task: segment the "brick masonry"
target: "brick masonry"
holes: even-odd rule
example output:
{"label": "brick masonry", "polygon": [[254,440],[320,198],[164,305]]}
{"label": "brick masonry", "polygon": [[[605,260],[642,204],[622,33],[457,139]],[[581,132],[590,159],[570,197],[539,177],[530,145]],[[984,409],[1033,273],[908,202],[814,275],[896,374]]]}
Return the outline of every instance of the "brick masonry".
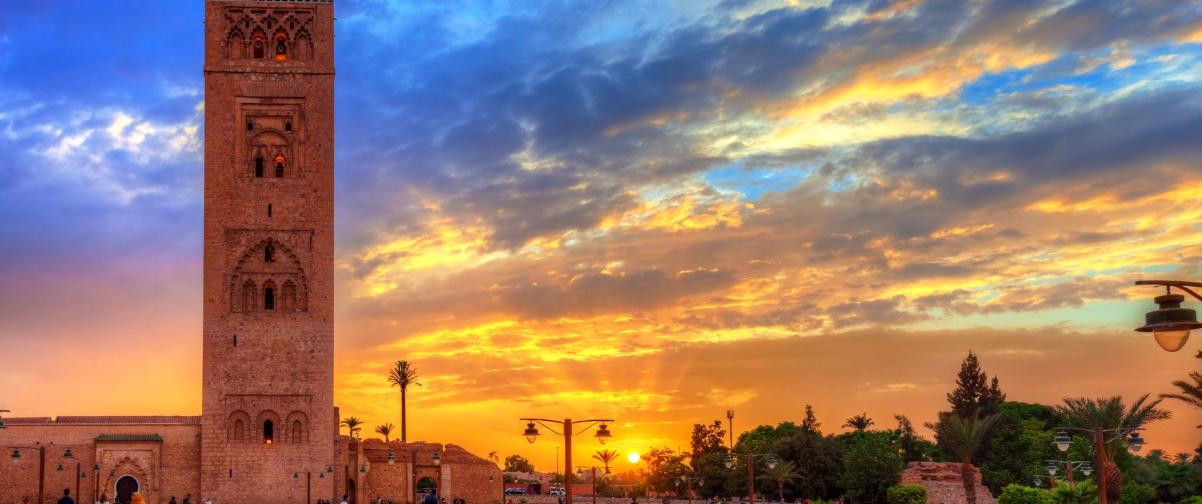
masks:
{"label": "brick masonry", "polygon": [[[291,1],[207,0],[205,4],[205,75],[203,337],[203,391],[200,417],[76,417],[8,419],[9,427],[0,431],[0,504],[56,501],[67,487],[84,502],[96,502],[98,490],[113,499],[117,479],[131,476],[148,504],[161,504],[190,493],[194,503],[209,497],[217,504],[275,504],[334,501],[348,492],[353,501],[387,495],[395,502],[412,502],[414,481],[428,475],[436,481],[444,497],[475,503],[501,502],[500,474],[496,466],[453,445],[360,443],[338,435],[339,413],[333,403],[334,301],[334,6],[328,1]],[[388,450],[412,454],[420,461],[386,464]],[[445,458],[435,466],[429,457],[437,451]]]}
{"label": "brick masonry", "polygon": [[[901,474],[901,484],[915,484],[923,486],[927,492],[927,504],[962,504],[967,502],[961,470],[962,464],[957,463],[911,462]],[[995,504],[996,501],[987,487],[982,484],[980,471],[976,467],[971,467],[976,486],[976,503],[981,504]]]}

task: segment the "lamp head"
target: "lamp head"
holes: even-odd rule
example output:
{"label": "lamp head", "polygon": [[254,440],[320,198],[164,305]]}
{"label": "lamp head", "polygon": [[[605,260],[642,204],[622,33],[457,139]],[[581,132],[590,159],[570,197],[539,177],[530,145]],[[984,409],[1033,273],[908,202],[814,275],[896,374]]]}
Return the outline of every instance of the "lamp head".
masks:
{"label": "lamp head", "polygon": [[601,423],[596,432],[595,437],[600,444],[604,445],[608,442],[612,435],[605,423]]}
{"label": "lamp head", "polygon": [[387,460],[388,464],[394,464],[396,460],[396,456],[394,452],[390,451],[387,455]]}
{"label": "lamp head", "polygon": [[776,467],[777,463],[776,458],[773,456],[768,456],[766,459],[765,464],[768,469],[773,469]]}
{"label": "lamp head", "polygon": [[1087,463],[1084,463],[1081,467],[1081,471],[1085,476],[1089,476],[1092,472],[1092,468],[1091,464]]}
{"label": "lamp head", "polygon": [[1072,439],[1065,431],[1059,431],[1054,438],[1053,443],[1059,451],[1064,452],[1068,450],[1071,445]]}
{"label": "lamp head", "polygon": [[440,465],[442,458],[440,453],[436,451],[437,452],[434,452],[432,456],[432,460],[435,465]]}
{"label": "lamp head", "polygon": [[524,431],[524,435],[526,439],[529,443],[534,443],[539,435],[539,431],[535,426],[534,422],[528,422],[527,428]]}
{"label": "lamp head", "polygon": [[727,469],[729,469],[733,468],[734,462],[734,458],[733,456],[728,454],[725,458],[724,460],[724,464]]}
{"label": "lamp head", "polygon": [[1135,329],[1139,332],[1152,332],[1157,343],[1166,351],[1175,352],[1181,349],[1188,340],[1189,334],[1192,329],[1202,328],[1202,324],[1197,321],[1195,310],[1179,307],[1184,300],[1182,295],[1168,293],[1154,298],[1154,302],[1158,305],[1158,309],[1145,313],[1145,325]]}
{"label": "lamp head", "polygon": [[71,449],[69,448],[68,447],[65,451],[63,458],[66,459],[72,459],[73,457],[73,453]]}
{"label": "lamp head", "polygon": [[1046,470],[1050,477],[1051,476],[1055,476],[1057,472],[1057,468],[1055,464],[1053,463],[1047,466]]}
{"label": "lamp head", "polygon": [[1145,442],[1138,432],[1133,432],[1126,442],[1128,448],[1133,452],[1137,452],[1141,449]]}

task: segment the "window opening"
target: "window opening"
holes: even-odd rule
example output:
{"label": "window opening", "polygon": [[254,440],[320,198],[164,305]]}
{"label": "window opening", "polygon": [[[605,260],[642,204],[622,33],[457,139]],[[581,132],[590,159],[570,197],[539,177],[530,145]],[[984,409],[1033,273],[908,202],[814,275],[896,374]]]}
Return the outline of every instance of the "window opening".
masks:
{"label": "window opening", "polygon": [[255,177],[260,178],[264,177],[264,159],[260,156],[255,157]]}
{"label": "window opening", "polygon": [[272,420],[265,420],[263,426],[263,432],[264,442],[267,444],[272,444],[274,437],[274,428]]}
{"label": "window opening", "polygon": [[264,310],[274,310],[275,304],[274,288],[269,287],[264,289]]}

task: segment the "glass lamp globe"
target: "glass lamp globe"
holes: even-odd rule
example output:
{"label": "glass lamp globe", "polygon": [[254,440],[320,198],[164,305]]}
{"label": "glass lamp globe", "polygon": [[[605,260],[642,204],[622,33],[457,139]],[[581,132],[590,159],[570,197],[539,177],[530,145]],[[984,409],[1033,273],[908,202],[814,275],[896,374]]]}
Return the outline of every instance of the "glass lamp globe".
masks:
{"label": "glass lamp globe", "polygon": [[1072,438],[1064,431],[1059,431],[1055,437],[1053,443],[1057,448],[1060,452],[1066,452],[1071,445]]}
{"label": "glass lamp globe", "polygon": [[728,455],[724,460],[724,464],[727,469],[731,469],[733,467],[734,463],[734,459],[732,456]]}
{"label": "glass lamp globe", "polygon": [[1175,352],[1183,348],[1188,341],[1190,334],[1190,329],[1180,329],[1178,330],[1158,330],[1153,332],[1154,339],[1161,348],[1169,352]]}

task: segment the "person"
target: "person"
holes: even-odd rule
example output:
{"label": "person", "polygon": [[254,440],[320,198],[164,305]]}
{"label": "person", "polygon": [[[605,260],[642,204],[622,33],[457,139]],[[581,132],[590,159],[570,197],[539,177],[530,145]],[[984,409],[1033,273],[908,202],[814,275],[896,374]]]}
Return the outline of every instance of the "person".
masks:
{"label": "person", "polygon": [[187,492],[184,496],[181,504],[192,504],[191,499],[191,494]]}
{"label": "person", "polygon": [[175,496],[171,496],[168,504],[177,504],[176,498]]}
{"label": "person", "polygon": [[70,488],[64,489],[63,493],[63,497],[58,500],[58,504],[75,504],[75,500],[70,497]]}
{"label": "person", "polygon": [[350,495],[344,494],[344,496],[343,496],[340,504],[349,504],[348,500],[349,496]]}
{"label": "person", "polygon": [[98,500],[99,504],[109,504],[108,498],[106,493],[101,493],[99,501]]}

